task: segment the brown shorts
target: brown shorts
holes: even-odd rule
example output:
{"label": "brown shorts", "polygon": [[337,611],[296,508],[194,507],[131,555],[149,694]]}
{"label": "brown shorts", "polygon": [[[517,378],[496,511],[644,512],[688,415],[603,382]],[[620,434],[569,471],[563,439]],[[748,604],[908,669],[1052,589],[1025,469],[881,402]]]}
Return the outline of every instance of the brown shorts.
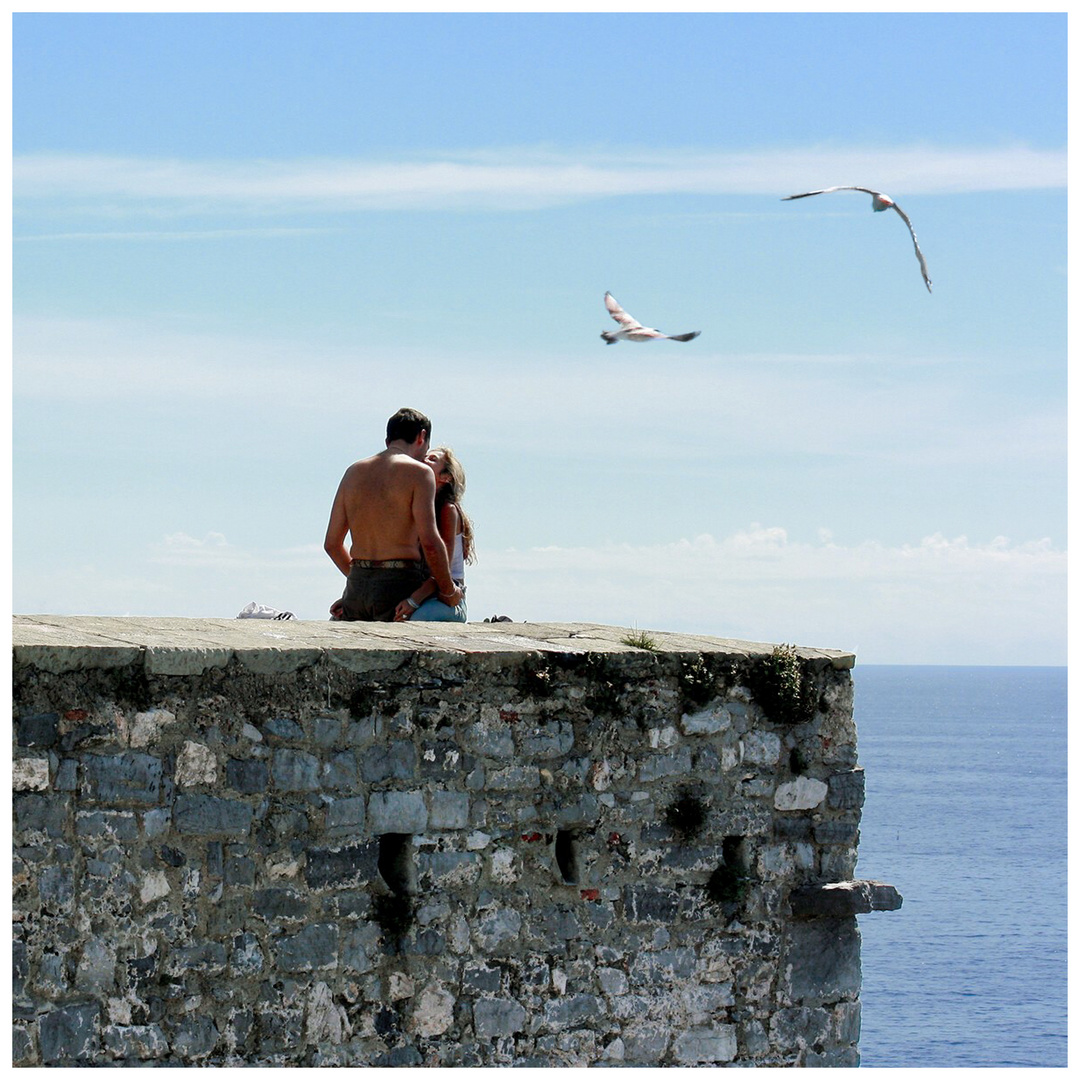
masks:
{"label": "brown shorts", "polygon": [[346,621],[393,621],[396,608],[401,601],[412,594],[427,577],[420,563],[403,566],[373,566],[357,565],[362,561],[353,560],[342,599],[343,608],[342,619]]}

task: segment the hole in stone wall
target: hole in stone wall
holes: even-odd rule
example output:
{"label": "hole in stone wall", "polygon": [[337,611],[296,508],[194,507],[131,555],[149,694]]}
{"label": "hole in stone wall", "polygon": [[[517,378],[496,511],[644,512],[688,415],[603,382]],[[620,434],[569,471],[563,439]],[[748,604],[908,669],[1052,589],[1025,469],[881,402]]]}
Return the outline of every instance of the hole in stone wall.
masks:
{"label": "hole in stone wall", "polygon": [[412,835],[391,833],[380,836],[379,845],[378,870],[385,883],[395,895],[405,897],[415,892],[415,872],[412,856]]}
{"label": "hole in stone wall", "polygon": [[564,830],[559,830],[556,835],[555,846],[555,858],[563,880],[566,884],[576,884],[579,879],[578,857],[575,838],[572,832]]}
{"label": "hole in stone wall", "polygon": [[722,862],[712,873],[706,885],[706,890],[711,900],[720,904],[737,903],[744,899],[748,887],[747,858],[745,836],[727,836],[722,841]]}

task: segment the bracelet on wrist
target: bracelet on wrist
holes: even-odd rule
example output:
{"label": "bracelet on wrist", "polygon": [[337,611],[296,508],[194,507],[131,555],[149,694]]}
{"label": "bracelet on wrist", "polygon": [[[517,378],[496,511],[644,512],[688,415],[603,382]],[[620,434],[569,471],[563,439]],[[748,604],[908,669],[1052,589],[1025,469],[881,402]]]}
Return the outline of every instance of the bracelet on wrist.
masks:
{"label": "bracelet on wrist", "polygon": [[415,601],[410,597],[405,597],[406,601],[414,611],[419,609],[421,605]]}

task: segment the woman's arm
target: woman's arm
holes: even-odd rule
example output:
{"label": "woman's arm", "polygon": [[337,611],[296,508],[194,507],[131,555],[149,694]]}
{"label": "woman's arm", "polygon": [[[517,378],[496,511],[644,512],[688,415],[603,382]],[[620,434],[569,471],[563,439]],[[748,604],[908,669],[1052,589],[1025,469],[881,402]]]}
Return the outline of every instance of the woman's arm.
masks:
{"label": "woman's arm", "polygon": [[[434,578],[429,577],[412,593],[410,598],[400,602],[395,611],[395,621],[406,621],[423,602],[439,592]],[[448,503],[441,508],[438,518],[438,531],[447,549],[448,557],[452,557],[453,547],[459,526],[459,512],[454,504]]]}

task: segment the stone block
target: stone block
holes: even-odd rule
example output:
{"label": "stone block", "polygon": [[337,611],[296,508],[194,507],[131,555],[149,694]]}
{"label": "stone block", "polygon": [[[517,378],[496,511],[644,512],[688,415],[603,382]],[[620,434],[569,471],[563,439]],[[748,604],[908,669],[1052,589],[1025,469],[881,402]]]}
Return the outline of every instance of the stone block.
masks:
{"label": "stone block", "polygon": [[316,848],[309,851],[303,875],[308,886],[313,889],[350,887],[368,883],[378,877],[378,865],[379,847],[378,841],[369,841],[365,843],[334,848]]}
{"label": "stone block", "polygon": [[688,747],[684,747],[671,754],[652,754],[645,759],[638,772],[638,779],[642,782],[649,782],[659,779],[674,776],[685,776],[690,773],[692,765],[692,752]]}
{"label": "stone block", "polygon": [[350,751],[343,751],[333,755],[322,767],[321,780],[321,787],[327,791],[355,791],[359,781],[359,771],[355,755]]}
{"label": "stone block", "polygon": [[257,794],[267,790],[269,779],[269,767],[265,762],[257,760],[235,759],[229,759],[226,765],[226,782],[229,787],[242,794]]}
{"label": "stone block", "polygon": [[169,1047],[164,1032],[158,1024],[140,1025],[113,1025],[105,1026],[103,1037],[105,1051],[113,1058],[131,1061],[142,1061],[164,1058],[169,1052]]}
{"label": "stone block", "polygon": [[469,821],[470,798],[466,793],[436,790],[430,793],[428,799],[428,828],[452,830],[467,828]]}
{"label": "stone block", "polygon": [[45,758],[18,758],[13,761],[11,774],[13,791],[43,791],[49,789],[49,760]]}
{"label": "stone block", "polygon": [[201,836],[223,835],[244,836],[249,833],[253,817],[253,809],[245,803],[208,795],[179,795],[175,802],[173,817],[174,828],[182,834]]}
{"label": "stone block", "polygon": [[434,1038],[444,1034],[453,1027],[455,998],[444,986],[434,983],[424,987],[417,997],[408,1025],[410,1031],[421,1038]]}
{"label": "stone block", "polygon": [[526,1009],[517,1001],[512,999],[484,998],[475,1002],[473,1006],[473,1021],[476,1038],[484,1040],[509,1036],[525,1029]]}
{"label": "stone block", "polygon": [[19,793],[13,798],[15,826],[16,833],[27,834],[40,832],[53,839],[59,839],[64,836],[67,823],[70,800],[67,796],[50,796],[32,793]]}
{"label": "stone block", "polygon": [[220,1037],[218,1030],[211,1017],[205,1016],[186,1017],[178,1022],[171,1033],[170,1041],[172,1050],[178,1057],[191,1061],[196,1061],[207,1057],[214,1049]]}
{"label": "stone block", "polygon": [[492,769],[488,772],[486,788],[493,791],[515,791],[534,790],[540,786],[540,773],[538,767],[528,766],[512,766],[505,768]]}
{"label": "stone block", "polygon": [[833,808],[840,809],[859,809],[863,806],[865,798],[865,775],[862,767],[850,770],[836,773],[829,777],[828,805]]}
{"label": "stone block", "polygon": [[17,745],[24,747],[47,748],[55,746],[59,739],[59,714],[54,712],[46,713],[21,713],[16,723]]}
{"label": "stone block", "polygon": [[128,742],[131,747],[142,748],[150,746],[157,742],[167,728],[176,723],[176,717],[174,713],[165,709],[156,708],[136,713],[129,730]]}
{"label": "stone block", "polygon": [[174,778],[177,785],[183,787],[214,784],[217,779],[217,759],[213,751],[206,745],[188,740],[184,744],[176,762]]}
{"label": "stone block", "polygon": [[778,811],[796,811],[816,808],[826,799],[829,788],[825,782],[804,776],[799,776],[794,780],[780,785],[776,790],[773,804]]}
{"label": "stone block", "polygon": [[338,939],[339,935],[338,927],[333,924],[312,924],[294,935],[279,937],[274,941],[276,963],[280,970],[288,972],[302,972],[329,968],[337,966]]}
{"label": "stone block", "polygon": [[412,742],[397,741],[385,746],[381,745],[372,746],[363,752],[360,762],[360,775],[366,784],[379,783],[389,780],[413,780],[417,771],[417,755]]}
{"label": "stone block", "polygon": [[331,839],[341,839],[357,837],[363,832],[365,818],[365,800],[362,795],[340,798],[336,798],[326,809],[325,825],[327,837]]}
{"label": "stone block", "polygon": [[113,804],[155,805],[160,801],[162,789],[162,763],[159,758],[141,753],[125,753],[117,755],[86,755],[82,762],[82,796],[89,801]]}
{"label": "stone block", "polygon": [[306,751],[287,748],[274,750],[271,768],[271,778],[275,789],[284,792],[303,792],[319,790],[320,785],[319,775],[320,765],[318,758]]}
{"label": "stone block", "polygon": [[410,834],[422,833],[426,828],[428,823],[428,812],[423,792],[417,791],[403,792],[399,791],[373,792],[369,797],[368,810],[369,831],[380,836],[389,833]]}
{"label": "stone block", "polygon": [[804,1005],[818,1005],[857,997],[861,986],[860,941],[855,916],[843,918],[819,918],[791,922],[785,925],[781,970],[780,990],[789,1000]]}
{"label": "stone block", "polygon": [[737,1051],[736,1028],[732,1025],[720,1025],[710,1028],[701,1028],[683,1032],[675,1038],[672,1049],[674,1060],[682,1065],[692,1065],[717,1062],[728,1062],[735,1059]]}
{"label": "stone block", "polygon": [[100,1006],[96,1003],[68,1005],[46,1013],[39,1019],[39,1039],[42,1062],[47,1065],[62,1064],[68,1062],[87,1062],[95,1056],[100,1046],[100,1033],[99,1028]]}
{"label": "stone block", "polygon": [[553,721],[543,725],[534,732],[524,736],[521,740],[520,757],[547,760],[562,757],[569,753],[574,744],[573,724],[565,721]]}

